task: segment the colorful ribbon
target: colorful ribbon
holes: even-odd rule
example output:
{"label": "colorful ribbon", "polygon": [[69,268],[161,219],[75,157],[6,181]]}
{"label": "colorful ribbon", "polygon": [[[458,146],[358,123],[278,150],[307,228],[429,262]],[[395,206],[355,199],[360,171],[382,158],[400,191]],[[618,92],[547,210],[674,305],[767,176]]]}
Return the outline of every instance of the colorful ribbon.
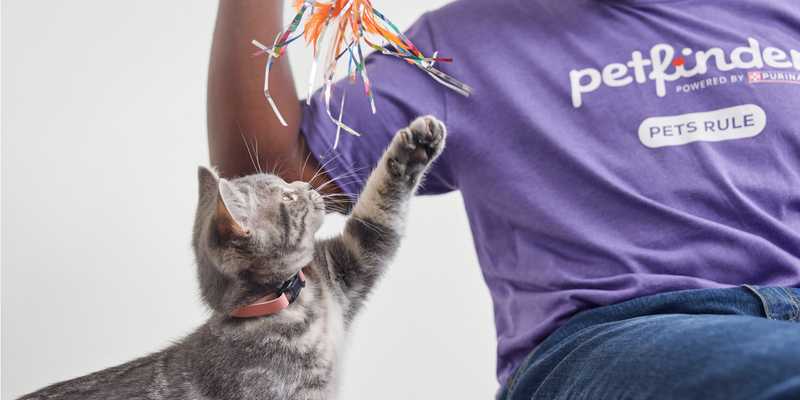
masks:
{"label": "colorful ribbon", "polygon": [[[336,26],[336,30],[324,61],[324,87],[323,94],[328,117],[337,127],[334,149],[338,145],[340,132],[344,131],[356,136],[360,134],[342,122],[345,98],[343,94],[338,118],[334,118],[330,110],[330,102],[332,95],[332,87],[338,62],[343,57],[347,57],[349,79],[354,82],[359,74],[364,86],[365,95],[369,97],[371,113],[376,114],[375,100],[365,65],[366,58],[362,49],[362,43],[384,55],[396,57],[416,66],[424,71],[436,81],[448,88],[464,96],[469,96],[472,91],[470,87],[433,66],[437,62],[452,62],[452,58],[440,57],[435,52],[432,57],[426,57],[384,14],[373,8],[371,0],[331,0],[327,1],[295,0],[295,7],[297,12],[286,29],[277,35],[271,47],[266,46],[255,40],[251,41],[260,50],[255,54],[267,54],[267,59],[265,69],[264,96],[281,124],[287,125],[269,91],[269,74],[274,61],[284,54],[287,46],[302,36],[313,49],[313,60],[309,79],[307,101],[309,105],[318,69],[320,46],[330,25]],[[303,32],[295,33],[303,22]],[[384,42],[382,46],[375,42]]]}

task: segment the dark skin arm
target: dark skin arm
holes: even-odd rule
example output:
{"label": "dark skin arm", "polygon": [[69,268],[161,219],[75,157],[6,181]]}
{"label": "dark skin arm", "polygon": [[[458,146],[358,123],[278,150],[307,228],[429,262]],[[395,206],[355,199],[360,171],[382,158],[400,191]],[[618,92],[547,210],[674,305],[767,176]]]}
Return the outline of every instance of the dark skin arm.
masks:
{"label": "dark skin arm", "polygon": [[[283,0],[220,0],[213,40],[209,70],[207,101],[207,115],[208,137],[211,164],[217,168],[222,176],[231,177],[247,175],[257,172],[244,143],[246,139],[255,159],[257,152],[262,171],[274,172],[289,182],[299,180],[310,181],[319,167],[318,162],[310,153],[299,129],[302,113],[289,64],[286,56],[279,58],[274,65],[270,74],[270,91],[289,127],[281,124],[266,101],[263,91],[265,57],[250,57],[256,49],[250,42],[254,39],[270,45],[282,27]],[[329,177],[323,173],[310,183],[317,187],[328,181]],[[324,187],[326,193],[341,192],[334,183]]]}

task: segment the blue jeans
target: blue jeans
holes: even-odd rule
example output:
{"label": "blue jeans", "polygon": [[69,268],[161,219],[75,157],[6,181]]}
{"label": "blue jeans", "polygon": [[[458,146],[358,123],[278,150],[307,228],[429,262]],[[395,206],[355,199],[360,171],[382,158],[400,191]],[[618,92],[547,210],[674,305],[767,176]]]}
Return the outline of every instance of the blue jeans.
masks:
{"label": "blue jeans", "polygon": [[726,399],[800,399],[800,289],[776,288],[760,288],[747,286],[738,288],[689,290],[648,296],[583,312],[576,315],[539,345],[520,366],[499,395],[502,400],[561,399]]}

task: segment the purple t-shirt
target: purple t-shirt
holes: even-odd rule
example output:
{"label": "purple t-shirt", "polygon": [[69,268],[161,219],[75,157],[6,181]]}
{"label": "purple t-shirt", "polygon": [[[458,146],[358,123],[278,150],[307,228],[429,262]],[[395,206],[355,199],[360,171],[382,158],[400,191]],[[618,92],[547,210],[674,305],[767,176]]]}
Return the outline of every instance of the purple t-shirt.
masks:
{"label": "purple t-shirt", "polygon": [[[503,384],[522,359],[550,333],[578,311],[666,291],[750,284],[800,287],[800,47],[800,2],[793,0],[688,1],[584,0],[580,1],[476,0],[456,2],[423,16],[409,30],[410,39],[428,55],[435,51],[454,58],[453,64],[440,64],[441,69],[475,88],[473,96],[467,99],[441,86],[417,68],[392,57],[372,55],[367,66],[375,91],[378,114],[372,115],[361,85],[341,82],[335,87],[331,112],[337,115],[342,91],[348,91],[343,121],[364,134],[359,138],[344,134],[336,152],[332,152],[335,128],[325,112],[322,97],[315,95],[301,126],[312,151],[333,175],[353,171],[365,178],[395,132],[420,114],[433,114],[447,123],[449,134],[447,148],[427,179],[424,194],[461,190],[483,273],[493,299],[498,345],[498,378]],[[364,184],[344,179],[342,190],[357,194]]]}

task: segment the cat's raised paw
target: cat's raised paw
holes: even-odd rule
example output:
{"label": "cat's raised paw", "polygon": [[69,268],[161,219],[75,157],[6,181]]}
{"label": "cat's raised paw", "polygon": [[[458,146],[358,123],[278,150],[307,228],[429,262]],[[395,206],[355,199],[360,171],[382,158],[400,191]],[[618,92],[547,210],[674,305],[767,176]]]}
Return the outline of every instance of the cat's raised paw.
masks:
{"label": "cat's raised paw", "polygon": [[389,168],[394,175],[414,177],[423,171],[442,151],[445,145],[446,129],[442,122],[431,116],[424,116],[416,119],[406,128],[399,131],[393,142],[389,162]]}
{"label": "cat's raised paw", "polygon": [[416,119],[411,124],[405,131],[404,138],[410,150],[414,150],[414,154],[416,161],[423,162],[431,161],[440,154],[444,146],[446,131],[444,124],[433,116],[424,116]]}

